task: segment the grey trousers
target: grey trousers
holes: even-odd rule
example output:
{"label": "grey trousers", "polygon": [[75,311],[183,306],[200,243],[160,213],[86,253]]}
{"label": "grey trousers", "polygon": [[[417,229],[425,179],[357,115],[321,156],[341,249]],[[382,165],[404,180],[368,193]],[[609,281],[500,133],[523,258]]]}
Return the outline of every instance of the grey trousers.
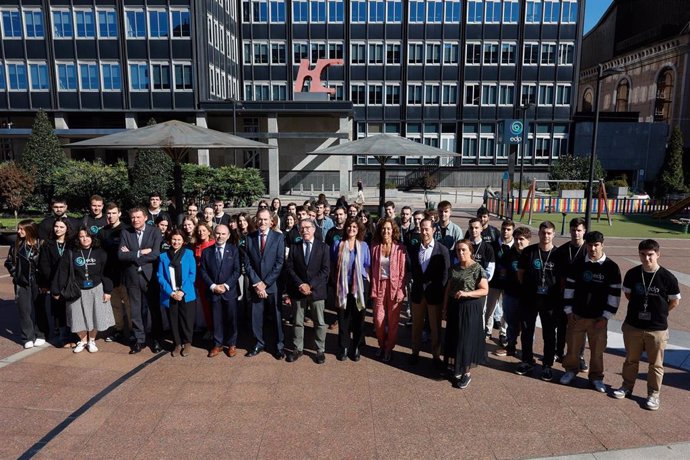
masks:
{"label": "grey trousers", "polygon": [[313,301],[309,298],[298,300],[292,300],[295,307],[294,326],[294,338],[293,343],[295,351],[303,351],[304,339],[304,317],[306,308],[311,305],[311,314],[314,325],[315,333],[316,350],[322,354],[325,350],[326,331],[327,327],[325,323],[324,316],[325,300]]}

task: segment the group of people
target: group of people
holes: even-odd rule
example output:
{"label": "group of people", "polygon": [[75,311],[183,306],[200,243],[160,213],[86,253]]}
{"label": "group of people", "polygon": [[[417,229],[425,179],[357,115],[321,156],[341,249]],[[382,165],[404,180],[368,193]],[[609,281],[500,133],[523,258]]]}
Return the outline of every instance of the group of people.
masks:
{"label": "group of people", "polygon": [[[169,324],[173,356],[189,356],[196,323],[205,325],[210,357],[236,355],[239,325],[247,320],[254,342],[245,355],[250,358],[270,348],[275,358],[293,362],[304,355],[306,316],[313,322],[316,364],[325,363],[327,328],[338,329],[336,359],[359,361],[364,343],[366,309],[371,308],[378,346],[376,356],[386,363],[393,359],[402,312],[411,317],[410,365],[417,365],[425,336],[429,336],[433,365],[459,389],[470,385],[472,368],[487,361],[486,343],[498,321],[497,356],[519,357],[515,372],[521,376],[533,372],[535,323],[540,318],[544,341],[540,379],[551,382],[554,362],[561,362],[565,371],[559,382],[569,385],[580,371],[586,371],[594,390],[605,392],[603,358],[608,320],[616,314],[622,290],[629,302],[623,332],[627,352],[622,386],[611,395],[624,399],[633,389],[642,352],[646,350],[649,361],[647,409],[657,409],[663,372],[663,355],[668,336],[667,313],[678,305],[680,294],[676,277],[657,263],[661,251],[656,241],[642,240],[638,249],[641,264],[622,277],[617,264],[605,255],[603,234],[586,230],[583,218],[570,221],[570,242],[554,247],[555,226],[547,220],[539,225],[537,242],[532,244],[532,230],[505,219],[500,230],[489,224],[489,211],[482,206],[469,221],[466,234],[451,220],[452,204],[443,200],[434,211],[414,211],[406,205],[397,216],[394,202],[385,203],[385,213],[375,224],[358,203],[349,204],[342,196],[333,208],[324,197],[301,204],[260,201],[256,214],[226,215],[224,201],[216,200],[201,210],[194,202],[174,220],[161,209],[161,196],[152,193],[148,206],[128,210],[129,224],[123,223],[121,207],[98,196],[90,197],[90,212],[81,219],[68,218],[66,201],[56,198],[51,204],[52,214],[38,225],[29,219],[19,222],[16,241],[5,263],[15,283],[22,338],[26,348],[44,345],[51,332],[51,318],[61,340],[69,342],[69,333],[77,334],[73,352],[97,352],[97,332],[105,332],[106,340],[127,342],[133,355],[148,346],[157,354],[164,345],[163,311]],[[337,322],[327,325],[326,312],[336,312]],[[585,339],[589,342],[590,364],[583,358]],[[285,331],[291,331],[289,352],[284,351]],[[203,315],[197,319],[197,303]]]}

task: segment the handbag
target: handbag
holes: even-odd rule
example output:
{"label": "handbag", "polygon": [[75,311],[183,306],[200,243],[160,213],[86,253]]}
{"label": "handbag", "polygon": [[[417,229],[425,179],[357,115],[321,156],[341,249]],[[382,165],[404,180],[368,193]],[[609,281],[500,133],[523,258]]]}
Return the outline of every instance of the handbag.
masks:
{"label": "handbag", "polygon": [[65,285],[60,292],[61,297],[67,302],[73,302],[81,297],[81,290],[80,286],[75,277],[71,251],[70,249],[68,258],[69,262],[69,272],[66,284]]}

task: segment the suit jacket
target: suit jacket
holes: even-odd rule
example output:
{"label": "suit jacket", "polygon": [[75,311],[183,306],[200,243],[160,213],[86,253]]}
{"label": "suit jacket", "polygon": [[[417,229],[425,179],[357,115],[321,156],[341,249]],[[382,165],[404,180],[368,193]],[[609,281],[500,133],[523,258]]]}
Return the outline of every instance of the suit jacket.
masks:
{"label": "suit jacket", "polygon": [[245,253],[246,251],[245,268],[251,286],[263,281],[266,286],[266,292],[276,294],[277,290],[276,282],[280,275],[285,259],[285,248],[284,237],[275,231],[269,230],[266,239],[266,246],[262,256],[259,244],[259,230],[247,235]]}
{"label": "suit jacket", "polygon": [[[118,259],[123,262],[124,276],[125,283],[129,284],[136,281],[139,266],[146,280],[151,281],[153,273],[154,262],[160,257],[160,249],[162,242],[162,236],[159,229],[155,226],[145,225],[143,229],[142,242],[140,247],[137,237],[136,230],[132,227],[124,229],[121,234],[120,248],[118,251]],[[138,255],[139,250],[151,248],[151,252],[145,255]],[[123,252],[121,248],[127,248],[129,252]]]}
{"label": "suit jacket", "polygon": [[291,297],[298,300],[304,299],[306,296],[299,292],[299,286],[304,283],[309,284],[312,292],[311,296],[312,300],[326,300],[327,294],[327,285],[330,269],[330,258],[329,249],[327,245],[321,241],[314,238],[311,250],[309,264],[306,263],[304,255],[304,241],[300,241],[299,243],[292,246],[286,262],[286,269],[288,277],[288,291]]}
{"label": "suit jacket", "polygon": [[410,254],[411,263],[412,285],[410,296],[413,303],[420,303],[424,297],[428,304],[439,305],[443,303],[450,265],[450,258],[448,250],[441,242],[435,241],[426,271],[422,271],[421,265],[419,261],[419,251]]}
{"label": "suit jacket", "polygon": [[215,244],[207,247],[202,252],[200,262],[200,275],[202,281],[209,291],[209,299],[213,299],[216,295],[209,290],[212,285],[226,284],[229,288],[221,297],[226,300],[237,299],[237,285],[240,274],[240,255],[238,249],[233,245],[226,241],[222,261],[219,268],[216,259],[216,248]]}
{"label": "suit jacket", "polygon": [[[196,277],[196,261],[192,250],[184,247],[180,250],[184,251],[181,260],[181,275],[182,281],[181,286],[177,286],[184,292],[183,302],[191,302],[196,300],[196,293],[194,285]],[[157,276],[161,289],[161,304],[168,309],[170,302],[170,296],[173,292],[169,267],[171,262],[167,252],[163,252],[160,257]]]}

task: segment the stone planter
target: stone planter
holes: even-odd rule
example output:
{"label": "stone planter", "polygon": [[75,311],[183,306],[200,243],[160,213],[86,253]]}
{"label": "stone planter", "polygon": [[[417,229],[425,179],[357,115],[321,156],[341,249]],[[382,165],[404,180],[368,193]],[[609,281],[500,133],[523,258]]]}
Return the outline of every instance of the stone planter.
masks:
{"label": "stone planter", "polygon": [[559,197],[562,198],[568,198],[581,199],[585,197],[585,191],[583,190],[560,190],[559,193]]}

